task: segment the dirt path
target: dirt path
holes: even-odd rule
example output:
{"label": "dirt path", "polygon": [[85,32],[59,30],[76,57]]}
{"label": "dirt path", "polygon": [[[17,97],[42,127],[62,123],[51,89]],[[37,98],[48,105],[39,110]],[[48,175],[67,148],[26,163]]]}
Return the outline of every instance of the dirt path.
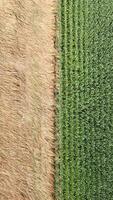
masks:
{"label": "dirt path", "polygon": [[54,70],[54,53],[55,55],[54,42],[55,30],[54,23],[54,18],[55,0],[1,0],[0,3],[0,200],[52,200],[53,186],[53,173],[54,155],[53,151],[54,135],[54,85],[55,81]]}

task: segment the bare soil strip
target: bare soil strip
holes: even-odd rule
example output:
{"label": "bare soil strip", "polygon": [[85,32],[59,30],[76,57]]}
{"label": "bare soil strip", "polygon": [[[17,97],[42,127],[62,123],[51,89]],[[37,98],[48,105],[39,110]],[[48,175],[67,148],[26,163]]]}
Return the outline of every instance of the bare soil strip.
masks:
{"label": "bare soil strip", "polygon": [[0,200],[52,200],[54,191],[54,113],[55,102],[54,98],[55,72],[54,70],[55,66],[54,60],[55,50],[54,46],[55,28],[55,15],[54,13],[56,4],[54,0],[1,0],[0,3]]}

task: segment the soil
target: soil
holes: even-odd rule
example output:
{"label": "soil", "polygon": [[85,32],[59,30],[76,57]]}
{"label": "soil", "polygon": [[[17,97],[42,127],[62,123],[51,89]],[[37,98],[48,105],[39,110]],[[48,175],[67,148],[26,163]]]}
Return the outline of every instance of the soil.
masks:
{"label": "soil", "polygon": [[54,45],[55,31],[55,12],[56,2],[53,0],[1,0],[0,3],[0,200],[53,200],[54,188],[54,138],[55,140],[54,131],[54,116],[55,100],[54,96],[55,76],[55,49]]}

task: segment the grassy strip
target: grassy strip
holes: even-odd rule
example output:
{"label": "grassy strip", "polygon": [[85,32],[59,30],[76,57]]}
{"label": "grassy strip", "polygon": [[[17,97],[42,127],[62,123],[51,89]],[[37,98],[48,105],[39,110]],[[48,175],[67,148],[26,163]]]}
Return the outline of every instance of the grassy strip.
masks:
{"label": "grassy strip", "polygon": [[106,0],[60,0],[60,59],[59,81],[60,85],[58,97],[58,121],[59,143],[59,170],[57,186],[58,200],[85,200],[83,199],[92,200],[102,200],[100,199],[111,200],[113,197],[113,122],[113,46],[113,5],[112,1]]}

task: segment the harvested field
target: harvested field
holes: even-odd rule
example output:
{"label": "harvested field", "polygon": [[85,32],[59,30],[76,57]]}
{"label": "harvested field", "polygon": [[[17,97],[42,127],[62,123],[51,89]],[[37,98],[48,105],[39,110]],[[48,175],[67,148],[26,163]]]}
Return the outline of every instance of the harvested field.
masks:
{"label": "harvested field", "polygon": [[62,200],[109,200],[113,199],[113,2],[108,0],[62,0],[58,3],[60,4],[59,12],[59,31],[60,29],[59,46],[60,57],[59,82],[58,107],[58,112],[57,116],[58,121],[57,126],[58,131],[59,149],[57,168],[56,185],[56,191],[57,199]]}
{"label": "harvested field", "polygon": [[55,4],[55,0],[1,0],[0,3],[0,200],[53,200],[54,184],[54,150],[54,107],[55,103],[54,98],[55,71],[54,60],[55,50],[54,46],[55,28],[54,26],[55,22],[55,13],[54,15]]}

